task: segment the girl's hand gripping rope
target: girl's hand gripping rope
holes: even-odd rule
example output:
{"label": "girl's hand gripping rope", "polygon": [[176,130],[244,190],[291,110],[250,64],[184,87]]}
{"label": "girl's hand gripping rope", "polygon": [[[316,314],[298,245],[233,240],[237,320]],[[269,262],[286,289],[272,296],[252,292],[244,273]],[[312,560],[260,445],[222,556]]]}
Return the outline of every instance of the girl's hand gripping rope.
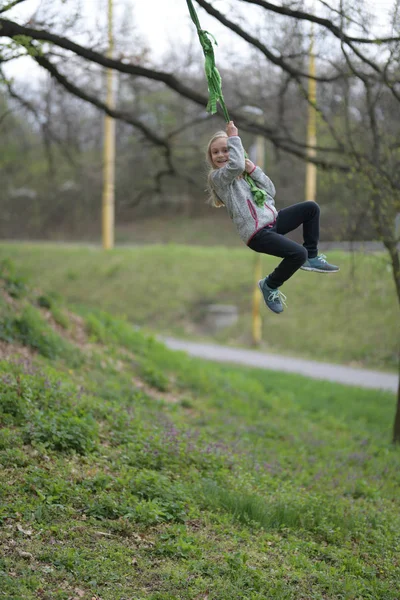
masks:
{"label": "girl's hand gripping rope", "polygon": [[228,137],[237,136],[238,136],[238,130],[236,126],[234,125],[233,121],[229,121],[227,124],[226,128],[226,132],[228,136]]}
{"label": "girl's hand gripping rope", "polygon": [[255,170],[256,166],[250,159],[246,158],[245,159],[245,169],[246,173],[250,174]]}

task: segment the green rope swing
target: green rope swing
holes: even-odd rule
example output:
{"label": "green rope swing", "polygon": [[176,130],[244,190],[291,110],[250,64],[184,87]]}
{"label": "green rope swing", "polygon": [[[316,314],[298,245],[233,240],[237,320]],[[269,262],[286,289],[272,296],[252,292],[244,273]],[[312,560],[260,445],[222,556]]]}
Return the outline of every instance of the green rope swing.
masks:
{"label": "green rope swing", "polygon": [[[244,178],[250,187],[253,198],[255,203],[258,207],[262,207],[266,201],[267,194],[265,190],[258,188],[249,174],[245,172]],[[244,156],[247,156],[246,152]]]}
{"label": "green rope swing", "polygon": [[[209,100],[206,109],[211,115],[217,113],[217,105],[219,102],[227,124],[230,120],[229,114],[226,107],[222,91],[222,80],[219,72],[215,64],[215,59],[213,45],[213,41],[217,45],[215,38],[208,32],[202,29],[193,5],[192,0],[187,0],[190,16],[196,27],[200,43],[202,47],[205,58],[205,70],[208,86]],[[266,191],[258,188],[248,173],[244,173],[244,178],[250,187],[254,200],[255,204],[261,208],[266,200]]]}
{"label": "green rope swing", "polygon": [[222,82],[220,74],[215,65],[215,60],[212,40],[217,46],[217,43],[214,37],[206,31],[201,28],[199,20],[195,11],[191,0],[187,0],[190,15],[197,29],[198,36],[202,47],[205,58],[205,71],[208,83],[209,99],[206,110],[211,114],[215,114],[217,111],[217,103],[219,103],[223,112],[226,122],[230,122],[230,119],[224,100],[222,92]]}

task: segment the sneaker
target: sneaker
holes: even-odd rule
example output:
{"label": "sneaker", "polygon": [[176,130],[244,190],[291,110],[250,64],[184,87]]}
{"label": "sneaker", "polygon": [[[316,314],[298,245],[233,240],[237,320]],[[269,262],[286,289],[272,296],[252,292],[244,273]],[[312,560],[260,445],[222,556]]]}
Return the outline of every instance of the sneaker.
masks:
{"label": "sneaker", "polygon": [[259,287],[263,295],[265,303],[269,309],[275,313],[279,314],[284,311],[283,305],[287,306],[285,302],[286,297],[283,293],[276,289],[269,288],[266,282],[267,278],[264,278],[258,282]]}
{"label": "sneaker", "polygon": [[314,258],[310,258],[306,260],[306,261],[300,268],[307,271],[313,271],[323,273],[331,273],[339,271],[339,267],[338,267],[327,262],[325,255],[321,254]]}

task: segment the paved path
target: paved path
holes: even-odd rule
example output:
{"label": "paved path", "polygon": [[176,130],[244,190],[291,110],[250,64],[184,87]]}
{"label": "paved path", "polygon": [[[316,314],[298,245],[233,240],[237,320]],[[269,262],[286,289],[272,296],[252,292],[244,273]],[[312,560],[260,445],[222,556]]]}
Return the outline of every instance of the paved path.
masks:
{"label": "paved path", "polygon": [[278,356],[257,351],[227,347],[214,344],[197,343],[166,337],[162,337],[163,341],[170,349],[183,350],[191,355],[214,361],[242,364],[255,367],[301,374],[307,377],[335,382],[343,384],[376,389],[380,389],[397,392],[398,380],[397,375],[362,369],[324,363],[288,357]]}

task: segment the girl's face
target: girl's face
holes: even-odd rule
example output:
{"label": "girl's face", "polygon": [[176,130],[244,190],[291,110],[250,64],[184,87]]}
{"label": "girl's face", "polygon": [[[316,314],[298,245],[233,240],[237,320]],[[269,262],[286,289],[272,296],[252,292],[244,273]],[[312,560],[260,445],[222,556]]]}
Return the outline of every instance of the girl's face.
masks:
{"label": "girl's face", "polygon": [[220,137],[213,141],[210,147],[210,152],[212,163],[215,168],[220,168],[227,164],[229,159],[229,152],[227,146],[227,137]]}

